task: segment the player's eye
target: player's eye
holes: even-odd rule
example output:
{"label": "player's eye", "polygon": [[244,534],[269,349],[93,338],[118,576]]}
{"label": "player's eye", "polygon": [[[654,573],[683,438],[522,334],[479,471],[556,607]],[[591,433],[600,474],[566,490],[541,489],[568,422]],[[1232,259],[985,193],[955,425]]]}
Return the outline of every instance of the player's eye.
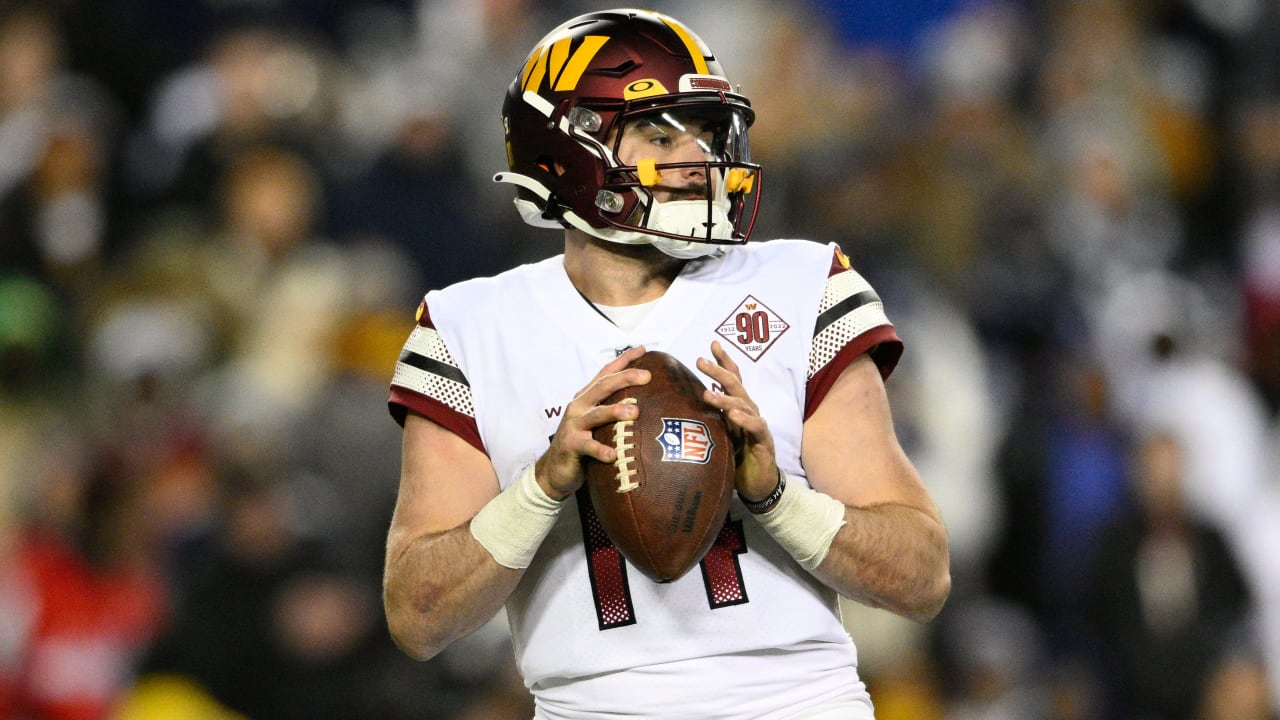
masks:
{"label": "player's eye", "polygon": [[673,141],[673,133],[671,128],[652,123],[647,123],[639,127],[640,136],[647,142],[656,145],[670,145]]}

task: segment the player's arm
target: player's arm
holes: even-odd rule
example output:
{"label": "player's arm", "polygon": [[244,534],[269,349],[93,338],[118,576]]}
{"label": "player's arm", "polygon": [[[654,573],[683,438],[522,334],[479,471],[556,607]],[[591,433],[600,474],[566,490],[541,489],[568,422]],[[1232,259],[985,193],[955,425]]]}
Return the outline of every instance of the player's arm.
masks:
{"label": "player's arm", "polygon": [[499,494],[499,484],[488,457],[454,433],[412,412],[405,417],[400,488],[387,540],[383,594],[384,608],[391,635],[399,647],[410,656],[423,661],[437,654],[453,641],[477,629],[498,611],[522,575],[521,571],[500,566],[469,532],[469,520]]}
{"label": "player's arm", "polygon": [[563,418],[545,453],[503,491],[488,456],[457,434],[420,415],[409,413],[405,419],[401,481],[387,543],[384,571],[384,608],[391,634],[402,651],[417,659],[428,659],[490,619],[507,600],[558,515],[563,501],[583,483],[581,460],[586,455],[608,463],[616,459],[614,449],[593,440],[591,430],[598,425],[635,416],[634,406],[600,403],[619,388],[649,381],[649,372],[625,367],[645,350],[636,347],[607,364],[566,407]]}
{"label": "player's arm", "polygon": [[781,483],[771,431],[743,386],[737,365],[718,343],[712,343],[714,362],[700,358],[697,366],[724,387],[724,394],[707,392],[704,397],[723,411],[743,444],[737,475],[737,492],[748,505],[760,502],[758,520],[806,569],[842,595],[922,622],[938,614],[950,590],[948,539],[940,515],[895,436],[880,370],[866,353],[845,367],[819,406],[804,424],[801,459],[813,491],[796,482]]}
{"label": "player's arm", "polygon": [[814,489],[842,503],[844,524],[836,533],[824,559],[813,571],[816,576],[845,596],[917,620],[929,620],[940,611],[950,591],[949,551],[946,530],[938,509],[896,437],[881,373],[869,356],[864,354],[845,367],[824,399],[803,426],[802,463]]}

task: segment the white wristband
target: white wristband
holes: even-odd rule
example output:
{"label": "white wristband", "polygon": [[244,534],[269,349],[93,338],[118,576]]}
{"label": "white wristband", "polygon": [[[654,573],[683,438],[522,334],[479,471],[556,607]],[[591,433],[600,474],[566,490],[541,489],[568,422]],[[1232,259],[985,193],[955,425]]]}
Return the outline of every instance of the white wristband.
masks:
{"label": "white wristband", "polygon": [[792,476],[788,476],[782,496],[771,510],[762,514],[752,515],[779,544],[806,570],[812,571],[818,567],[826,556],[837,533],[846,522],[844,504],[829,495],[813,490]]}
{"label": "white wristband", "polygon": [[554,524],[564,503],[555,501],[546,494],[537,482],[534,465],[530,465],[511,485],[487,503],[470,522],[470,533],[491,555],[499,564],[512,569],[524,569],[529,566],[538,548]]}

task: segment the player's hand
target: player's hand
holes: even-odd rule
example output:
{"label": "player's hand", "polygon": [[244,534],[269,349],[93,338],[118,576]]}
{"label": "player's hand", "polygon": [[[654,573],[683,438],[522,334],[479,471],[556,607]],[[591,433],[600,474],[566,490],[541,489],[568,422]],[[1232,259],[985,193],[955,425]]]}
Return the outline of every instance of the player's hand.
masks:
{"label": "player's hand", "polygon": [[611,464],[617,459],[614,447],[597,442],[592,435],[593,428],[620,420],[634,419],[639,413],[636,404],[601,404],[613,393],[625,387],[647,384],[651,380],[649,371],[635,368],[627,368],[628,364],[645,353],[644,347],[632,347],[607,364],[598,372],[589,385],[580,391],[564,409],[563,417],[547,451],[538,460],[535,467],[536,478],[549,497],[560,501],[574,493],[583,483],[582,457],[587,457]]}
{"label": "player's hand", "polygon": [[763,500],[777,487],[778,471],[773,437],[766,421],[761,415],[757,406],[746,391],[741,379],[739,368],[719,342],[712,342],[711,349],[715,362],[705,358],[697,359],[697,368],[724,388],[723,394],[709,389],[704,392],[704,399],[724,413],[737,449],[736,489],[745,500],[753,502]]}

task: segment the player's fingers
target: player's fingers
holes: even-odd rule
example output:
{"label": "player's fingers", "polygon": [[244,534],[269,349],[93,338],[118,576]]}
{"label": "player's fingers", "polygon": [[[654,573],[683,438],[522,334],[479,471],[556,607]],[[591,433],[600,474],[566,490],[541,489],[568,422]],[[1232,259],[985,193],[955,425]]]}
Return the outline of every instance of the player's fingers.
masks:
{"label": "player's fingers", "polygon": [[636,409],[619,403],[598,405],[614,392],[625,387],[647,383],[650,372],[626,367],[646,351],[642,346],[625,351],[601,368],[589,384],[566,405],[563,419],[544,458],[542,470],[553,487],[564,492],[573,492],[581,483],[581,458],[588,457],[604,462],[614,462],[617,452],[610,446],[597,442],[592,435],[593,428],[611,421],[634,418]]}
{"label": "player's fingers", "polygon": [[592,434],[595,428],[615,422],[633,420],[638,416],[638,406],[634,403],[621,402],[594,406],[575,417],[566,418],[566,430],[564,434],[564,444],[569,451],[576,455],[584,455],[607,461],[615,460],[616,455],[611,448],[596,441]]}
{"label": "player's fingers", "polygon": [[594,440],[590,440],[582,446],[581,456],[592,458],[598,461],[608,463],[614,463],[617,459],[617,452],[615,448],[610,445],[604,444]]}
{"label": "player's fingers", "polygon": [[708,359],[699,357],[696,361],[696,367],[723,388],[723,394],[731,396],[740,396],[745,392],[739,377]]}
{"label": "player's fingers", "polygon": [[589,430],[599,426],[616,421],[627,420],[634,420],[639,414],[638,404],[633,401],[625,401],[614,403],[594,406],[581,417],[582,425]]}
{"label": "player's fingers", "polygon": [[645,350],[641,345],[629,349],[602,368],[589,385],[575,396],[574,401],[585,409],[598,404],[618,390],[631,386],[647,384],[651,378],[651,373],[647,370],[626,367],[629,363],[644,354]]}
{"label": "player's fingers", "polygon": [[624,371],[631,362],[637,359],[647,351],[643,346],[636,346],[627,349],[608,363],[597,373],[588,387],[596,384],[604,379]]}
{"label": "player's fingers", "polygon": [[746,414],[758,414],[758,408],[749,397],[735,396],[709,389],[705,389],[702,396],[705,402],[727,414],[731,411],[736,410]]}
{"label": "player's fingers", "polygon": [[737,428],[747,438],[750,443],[756,443],[767,442],[770,437],[767,423],[763,417],[753,410],[741,408],[731,408],[724,413],[732,428]]}
{"label": "player's fingers", "polygon": [[581,440],[577,447],[579,454],[607,462],[613,462],[617,457],[616,449],[610,444],[597,441],[593,433],[593,429],[619,422],[634,420],[639,414],[638,406],[632,402],[621,402],[594,407],[580,419],[584,429],[579,436]]}
{"label": "player's fingers", "polygon": [[[727,414],[735,409],[744,415],[759,415],[759,408],[747,393],[740,380],[726,370],[716,367],[704,359],[699,359],[699,367],[705,371],[725,389],[723,393],[708,389],[704,391],[703,398],[709,404]],[[705,366],[715,367],[715,373]]]}
{"label": "player's fingers", "polygon": [[699,369],[721,385],[726,395],[749,398],[741,379],[739,368],[719,342],[713,342],[711,348],[715,362],[705,358],[698,358],[696,365]]}
{"label": "player's fingers", "polygon": [[593,379],[593,383],[603,377],[620,371],[633,361],[637,359],[646,352],[645,346],[634,346],[626,350],[617,356],[600,370]]}
{"label": "player's fingers", "polygon": [[614,393],[627,387],[647,384],[651,379],[651,373],[647,370],[636,368],[629,368],[600,378],[577,395],[566,408],[566,417],[580,417],[589,413],[595,408],[600,406]]}
{"label": "player's fingers", "polygon": [[736,377],[740,377],[739,369],[736,363],[725,349],[719,341],[713,341],[711,345],[712,353],[718,364],[730,372]]}

